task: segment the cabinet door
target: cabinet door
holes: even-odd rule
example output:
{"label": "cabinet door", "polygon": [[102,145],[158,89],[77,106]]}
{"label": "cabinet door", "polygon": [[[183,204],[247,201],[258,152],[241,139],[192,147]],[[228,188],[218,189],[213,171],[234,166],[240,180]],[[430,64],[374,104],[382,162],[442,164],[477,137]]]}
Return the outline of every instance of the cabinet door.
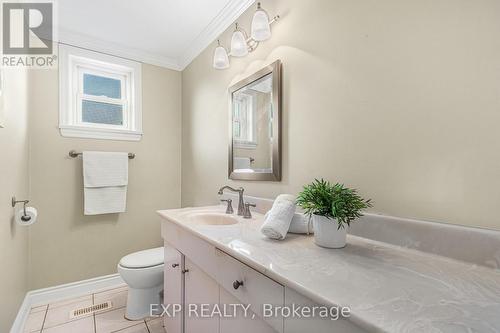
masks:
{"label": "cabinet door", "polygon": [[[245,317],[244,310],[238,309],[236,317],[222,317],[220,320],[220,333],[232,333],[236,332],[241,333],[276,333],[276,331],[257,315],[250,310],[249,309]],[[220,307],[222,310],[224,304],[229,305],[240,304],[241,302],[223,288],[220,286]]]}
{"label": "cabinet door", "polygon": [[174,258],[164,262],[164,298],[163,305],[168,306],[169,314],[164,317],[164,323],[166,330],[170,333],[182,333],[182,319],[183,313],[178,311],[173,317],[173,310],[174,306],[182,305],[183,297],[182,293],[183,287],[182,264],[182,254],[176,250],[168,246],[168,243],[166,243],[165,251],[169,251],[165,253],[165,258]]}
{"label": "cabinet door", "polygon": [[209,304],[210,308],[219,303],[219,287],[216,281],[213,279],[187,258],[185,258],[185,270],[187,270],[184,275],[184,304],[185,308],[184,315],[185,320],[184,333],[219,333],[219,317],[205,318],[199,316],[202,314],[201,307],[204,304]]}

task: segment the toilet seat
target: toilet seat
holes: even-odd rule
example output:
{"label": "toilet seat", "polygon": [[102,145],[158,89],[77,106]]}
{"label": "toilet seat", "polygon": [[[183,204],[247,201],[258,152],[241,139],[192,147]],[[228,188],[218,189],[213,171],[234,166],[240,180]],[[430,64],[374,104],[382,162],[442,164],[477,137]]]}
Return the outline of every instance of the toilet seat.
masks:
{"label": "toilet seat", "polygon": [[155,248],[136,252],[125,256],[120,260],[119,265],[125,268],[132,269],[141,269],[158,266],[164,264],[164,248],[162,247]]}

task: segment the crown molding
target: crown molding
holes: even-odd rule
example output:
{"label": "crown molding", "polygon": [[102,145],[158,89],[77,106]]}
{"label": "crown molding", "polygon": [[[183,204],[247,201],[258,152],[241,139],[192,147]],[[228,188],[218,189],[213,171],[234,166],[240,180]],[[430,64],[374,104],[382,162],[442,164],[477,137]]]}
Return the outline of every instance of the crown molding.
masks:
{"label": "crown molding", "polygon": [[215,18],[211,21],[189,45],[178,58],[173,58],[136,49],[110,42],[98,39],[60,27],[56,28],[58,35],[58,42],[69,45],[124,58],[171,69],[173,70],[182,71],[205,49],[252,5],[255,3],[255,0],[229,0],[228,2]]}
{"label": "crown molding", "polygon": [[226,6],[221,11],[201,33],[190,43],[190,47],[179,57],[178,62],[180,70],[184,70],[200,53],[204,50],[237,19],[252,5],[255,3],[255,0],[230,0]]}
{"label": "crown molding", "polygon": [[182,70],[178,63],[177,59],[164,56],[143,51],[106,41],[97,39],[89,36],[71,31],[59,27],[58,34],[59,43],[65,44],[77,47],[83,48],[102,53],[120,57],[140,62],[167,68],[179,71]]}

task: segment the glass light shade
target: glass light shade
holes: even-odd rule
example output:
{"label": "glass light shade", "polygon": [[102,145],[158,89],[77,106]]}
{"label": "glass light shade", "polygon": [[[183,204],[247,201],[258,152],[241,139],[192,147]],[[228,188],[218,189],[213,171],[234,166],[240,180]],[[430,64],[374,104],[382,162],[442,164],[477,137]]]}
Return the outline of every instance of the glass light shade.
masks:
{"label": "glass light shade", "polygon": [[213,61],[213,67],[217,69],[225,69],[229,67],[229,62],[228,55],[224,47],[220,46],[216,47],[216,48],[214,52]]}
{"label": "glass light shade", "polygon": [[251,37],[256,41],[262,41],[266,40],[271,37],[271,33],[269,21],[269,18],[267,14],[264,10],[259,9],[255,12],[252,20],[251,29]]}
{"label": "glass light shade", "polygon": [[242,31],[238,30],[235,30],[232,36],[231,43],[231,54],[232,56],[241,57],[246,56],[248,53],[248,45],[247,45],[245,36]]}

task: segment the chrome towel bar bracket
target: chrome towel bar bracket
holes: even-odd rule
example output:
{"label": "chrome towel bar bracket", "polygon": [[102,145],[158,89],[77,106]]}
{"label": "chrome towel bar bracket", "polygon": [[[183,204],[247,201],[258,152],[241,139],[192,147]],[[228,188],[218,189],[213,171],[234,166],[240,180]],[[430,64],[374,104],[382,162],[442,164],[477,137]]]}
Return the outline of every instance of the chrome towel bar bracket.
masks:
{"label": "chrome towel bar bracket", "polygon": [[[72,150],[69,152],[69,156],[73,158],[75,158],[83,154],[80,152],[74,151],[76,150]],[[134,159],[135,157],[135,153],[128,153],[128,158],[130,159]]]}

